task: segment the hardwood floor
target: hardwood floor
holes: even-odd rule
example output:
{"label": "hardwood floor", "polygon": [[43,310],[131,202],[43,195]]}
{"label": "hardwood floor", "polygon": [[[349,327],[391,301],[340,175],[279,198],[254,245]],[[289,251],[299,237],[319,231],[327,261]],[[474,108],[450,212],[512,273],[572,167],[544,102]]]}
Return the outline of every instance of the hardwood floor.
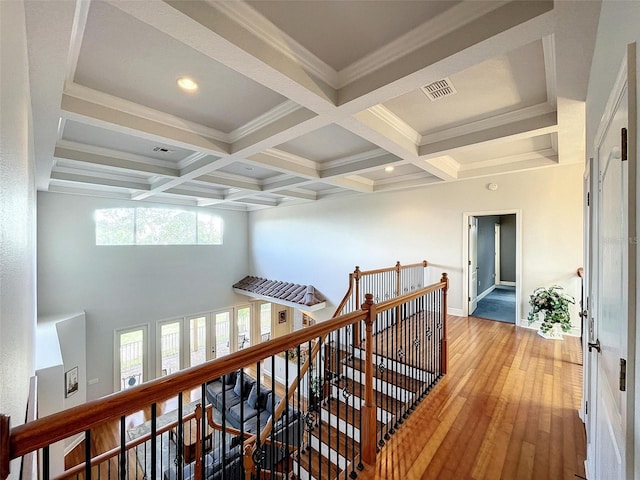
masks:
{"label": "hardwood floor", "polygon": [[456,480],[469,479],[558,480],[583,478],[586,447],[584,428],[577,414],[581,401],[582,356],[578,337],[567,337],[562,341],[543,340],[535,331],[500,322],[482,319],[448,316],[450,358],[449,371],[379,453],[377,464],[358,474],[360,480],[397,479],[427,479]]}

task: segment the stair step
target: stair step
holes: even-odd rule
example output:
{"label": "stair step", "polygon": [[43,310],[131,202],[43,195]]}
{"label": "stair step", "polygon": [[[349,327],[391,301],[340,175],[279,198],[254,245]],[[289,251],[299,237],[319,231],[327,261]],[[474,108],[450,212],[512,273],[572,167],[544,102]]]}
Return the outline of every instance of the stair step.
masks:
{"label": "stair step", "polygon": [[[332,461],[335,457],[335,452],[344,459],[347,459],[353,456],[353,443],[349,437],[324,421],[320,421],[317,426],[312,429],[311,434],[332,451]],[[355,442],[355,447],[357,451],[359,448],[359,442]],[[337,463],[344,465],[343,461]]]}
{"label": "stair step", "polygon": [[[420,380],[386,368],[381,372],[379,368],[374,369],[374,377],[383,381],[389,384],[414,393],[420,392],[424,386],[424,382]],[[353,358],[347,363],[355,369],[364,373],[365,369],[365,362],[358,358]]]}
{"label": "stair step", "polygon": [[[328,421],[335,427],[338,422],[340,425],[340,430],[349,435],[353,432],[356,440],[359,440],[360,420],[360,410],[357,409],[336,398],[331,397],[322,408],[322,416],[323,420]],[[383,426],[383,422],[377,421],[377,430],[380,431]]]}
{"label": "stair step", "polygon": [[337,478],[342,471],[335,463],[331,462],[326,458],[320,455],[319,451],[313,448],[310,448],[300,454],[297,460],[294,460],[293,471],[296,475],[298,471],[297,464],[298,462],[302,470],[301,477],[304,480],[305,478],[304,474],[306,473],[309,480],[313,479],[317,480],[332,479]]}
{"label": "stair step", "polygon": [[[383,393],[405,403],[411,401],[415,394],[409,390],[383,380],[374,376],[373,379],[373,387],[375,391]],[[354,380],[358,382],[364,381],[364,372],[354,368],[348,364],[343,366],[343,377]]]}

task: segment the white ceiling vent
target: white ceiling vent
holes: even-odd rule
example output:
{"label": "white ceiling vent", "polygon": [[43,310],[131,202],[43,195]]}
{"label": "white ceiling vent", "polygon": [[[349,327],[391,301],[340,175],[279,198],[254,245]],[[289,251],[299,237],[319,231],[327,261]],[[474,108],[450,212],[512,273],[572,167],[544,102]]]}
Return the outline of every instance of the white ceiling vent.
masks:
{"label": "white ceiling vent", "polygon": [[449,78],[444,78],[446,79],[439,80],[423,87],[420,88],[427,96],[431,101],[435,101],[440,99],[446,97],[453,95],[457,92]]}

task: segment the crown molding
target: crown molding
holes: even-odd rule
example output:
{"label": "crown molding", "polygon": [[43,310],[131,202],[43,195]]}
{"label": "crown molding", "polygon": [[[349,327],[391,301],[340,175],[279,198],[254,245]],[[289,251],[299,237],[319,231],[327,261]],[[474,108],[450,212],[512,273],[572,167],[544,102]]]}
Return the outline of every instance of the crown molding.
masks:
{"label": "crown molding", "polygon": [[343,87],[420,48],[458,29],[472,21],[510,2],[507,1],[485,2],[471,1],[463,1],[450,9],[418,26],[395,40],[341,70],[338,74],[338,89]]}
{"label": "crown molding", "polygon": [[316,162],[300,156],[293,154],[274,148],[269,148],[260,153],[288,162],[296,164],[303,167],[312,169],[317,170],[318,166]]}
{"label": "crown molding", "polygon": [[368,109],[368,111],[376,117],[384,122],[415,145],[419,144],[422,138],[420,134],[400,118],[383,105],[379,104]]}
{"label": "crown molding", "polygon": [[252,120],[248,122],[244,125],[231,132],[227,135],[228,141],[227,143],[234,143],[268,125],[273,123],[302,108],[299,104],[291,100],[287,100]]}
{"label": "crown molding", "polygon": [[454,127],[436,132],[424,134],[419,144],[421,146],[485,130],[525,120],[550,113],[556,112],[555,107],[547,102],[505,113],[481,120]]}
{"label": "crown molding", "polygon": [[181,130],[187,130],[214,140],[229,143],[229,135],[218,130],[163,112],[102,92],[72,82],[65,84],[64,93],[65,95],[112,109],[131,115],[139,117],[166,125]]}
{"label": "crown molding", "polygon": [[470,170],[476,170],[482,168],[486,168],[504,165],[519,163],[524,161],[540,159],[546,159],[554,161],[557,161],[557,154],[551,147],[546,149],[538,150],[533,152],[529,152],[486,160],[465,164],[459,164],[459,171],[462,172]]}
{"label": "crown molding", "polygon": [[365,152],[348,156],[333,160],[322,163],[319,167],[320,171],[328,170],[332,168],[339,167],[346,165],[352,164],[357,162],[371,159],[376,158],[387,155],[391,155],[389,152],[381,148],[377,148],[372,150]]}
{"label": "crown molding", "polygon": [[[75,151],[81,153],[93,154],[112,158],[122,160],[158,167],[179,170],[180,168],[180,162],[176,162],[156,159],[145,156],[97,146],[84,144],[68,140],[62,139],[56,143],[56,148],[61,148]],[[82,160],[73,160],[77,162]]]}
{"label": "crown molding", "polygon": [[248,31],[289,59],[299,64],[307,71],[334,88],[338,88],[338,75],[336,71],[318,57],[277,27],[265,17],[249,5],[240,1],[224,1],[220,2],[208,1],[211,6],[231,19]]}
{"label": "crown molding", "polygon": [[543,52],[547,98],[547,102],[555,108],[557,108],[557,75],[555,49],[555,38],[553,34],[542,38]]}

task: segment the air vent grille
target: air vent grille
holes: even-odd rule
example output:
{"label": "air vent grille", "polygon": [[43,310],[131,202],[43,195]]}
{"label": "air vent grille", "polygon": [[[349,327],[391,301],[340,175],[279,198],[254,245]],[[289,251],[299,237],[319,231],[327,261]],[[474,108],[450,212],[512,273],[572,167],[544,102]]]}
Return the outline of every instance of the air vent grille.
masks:
{"label": "air vent grille", "polygon": [[175,151],[167,148],[157,146],[153,148],[154,153],[155,152],[166,153],[171,153]]}
{"label": "air vent grille", "polygon": [[423,87],[421,89],[427,96],[431,101],[435,101],[455,94],[457,92],[450,80],[446,77],[445,79],[439,80]]}

